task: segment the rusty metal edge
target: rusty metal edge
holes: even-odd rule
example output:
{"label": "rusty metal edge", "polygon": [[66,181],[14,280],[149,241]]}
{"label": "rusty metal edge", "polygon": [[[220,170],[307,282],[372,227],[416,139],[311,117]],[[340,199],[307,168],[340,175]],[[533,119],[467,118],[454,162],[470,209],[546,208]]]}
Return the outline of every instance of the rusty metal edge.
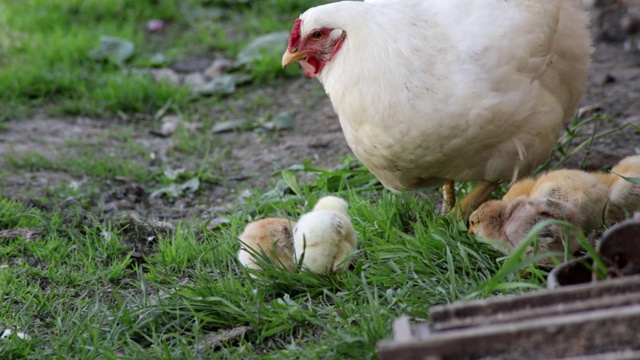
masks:
{"label": "rusty metal edge", "polygon": [[450,321],[457,319],[483,315],[484,316],[492,315],[525,309],[546,306],[552,303],[574,301],[605,295],[615,295],[636,292],[640,292],[640,276],[630,276],[603,282],[568,286],[552,290],[546,290],[520,295],[512,295],[503,297],[450,304],[433,306],[430,310],[431,319],[436,323]]}
{"label": "rusty metal edge", "polygon": [[[563,316],[539,318],[525,322],[493,325],[482,328],[474,328],[438,333],[433,333],[424,337],[414,337],[410,340],[399,343],[391,341],[380,341],[377,347],[380,359],[399,360],[424,359],[433,356],[447,358],[452,358],[471,353],[485,353],[506,352],[511,348],[516,349],[527,345],[533,335],[548,334],[551,328],[556,333],[564,331],[570,333],[574,339],[582,339],[581,333],[587,324],[595,325],[611,323],[622,324],[629,323],[640,326],[640,304],[621,308],[599,310],[589,313],[570,314]],[[546,337],[544,346],[570,346],[565,339],[554,337]],[[607,327],[603,325],[601,334],[592,333],[584,334],[584,341],[590,341],[601,336],[600,340],[604,340],[609,335]],[[636,337],[640,335],[632,332],[630,336]],[[564,350],[570,352],[571,348]]]}
{"label": "rusty metal edge", "polygon": [[591,355],[582,356],[566,358],[557,358],[552,360],[635,360],[640,359],[640,351],[628,350],[626,351],[610,352],[606,353]]}
{"label": "rusty metal edge", "polygon": [[617,294],[614,296],[606,296],[595,298],[589,298],[580,301],[553,303],[543,306],[535,308],[528,308],[517,311],[487,315],[482,315],[453,319],[447,322],[435,323],[433,327],[433,331],[450,331],[450,330],[510,322],[515,321],[524,321],[540,317],[566,315],[572,313],[584,312],[601,309],[640,304],[640,291],[626,294]]}

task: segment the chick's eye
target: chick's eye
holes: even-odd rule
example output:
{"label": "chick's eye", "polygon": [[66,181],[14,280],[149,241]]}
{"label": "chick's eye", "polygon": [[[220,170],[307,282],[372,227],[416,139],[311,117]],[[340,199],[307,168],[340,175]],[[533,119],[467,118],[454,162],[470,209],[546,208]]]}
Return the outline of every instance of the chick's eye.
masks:
{"label": "chick's eye", "polygon": [[324,37],[324,33],[321,31],[314,31],[316,32],[312,33],[311,38],[314,40],[320,40]]}

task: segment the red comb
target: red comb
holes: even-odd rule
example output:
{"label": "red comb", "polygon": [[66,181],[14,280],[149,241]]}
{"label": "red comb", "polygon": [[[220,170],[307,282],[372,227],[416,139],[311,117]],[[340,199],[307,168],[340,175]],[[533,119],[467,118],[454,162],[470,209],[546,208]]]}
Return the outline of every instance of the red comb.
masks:
{"label": "red comb", "polygon": [[290,48],[295,48],[298,44],[300,40],[301,32],[301,26],[302,20],[299,18],[295,20],[291,33],[288,44],[289,49]]}

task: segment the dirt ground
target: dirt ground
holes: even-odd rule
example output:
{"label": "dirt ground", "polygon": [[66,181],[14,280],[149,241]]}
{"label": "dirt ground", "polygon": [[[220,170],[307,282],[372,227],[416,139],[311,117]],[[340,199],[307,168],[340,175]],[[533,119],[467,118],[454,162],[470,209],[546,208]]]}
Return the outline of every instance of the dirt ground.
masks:
{"label": "dirt ground", "polygon": [[[230,211],[240,198],[243,190],[258,186],[268,189],[277,179],[265,175],[308,159],[317,167],[333,167],[339,164],[344,155],[350,154],[340,130],[337,117],[317,81],[304,78],[301,73],[299,78],[284,80],[275,85],[247,87],[247,102],[258,96],[265,96],[275,100],[268,111],[275,114],[284,111],[295,111],[295,126],[290,130],[266,134],[256,131],[210,134],[218,148],[212,148],[213,153],[227,147],[233,149],[220,166],[226,178],[220,183],[203,184],[204,192],[174,200],[161,199],[148,200],[149,189],[130,182],[111,179],[106,182],[108,187],[95,205],[105,211],[120,210],[134,210],[146,215],[152,214],[163,219],[174,219],[189,215],[210,216]],[[611,116],[611,121],[603,120],[585,129],[585,139],[595,127],[597,132],[623,125],[630,122],[640,126],[640,56],[638,52],[624,50],[628,36],[619,23],[622,10],[613,3],[608,2],[593,9],[593,29],[595,48],[587,92],[582,102],[582,108]],[[69,139],[80,139],[101,147],[106,151],[118,152],[118,143],[106,141],[114,127],[122,126],[122,122],[79,118],[53,118],[39,115],[29,119],[21,119],[8,122],[4,131],[0,133],[0,154],[11,154],[26,151],[38,151],[45,157],[68,156],[77,150],[70,149]],[[1,180],[3,196],[27,201],[47,196],[47,189],[58,186],[72,186],[84,181],[83,177],[73,176],[61,171],[35,169],[12,173]],[[630,126],[624,130],[595,141],[589,151],[587,169],[599,169],[608,166],[625,156],[640,152],[640,134],[637,129]],[[132,125],[133,139],[140,145],[149,149],[149,153],[160,153],[173,146],[173,139],[152,136],[147,126]],[[8,167],[7,158],[1,157],[0,168]],[[206,66],[206,61],[196,61],[194,66]],[[221,116],[216,110],[211,110],[210,117]],[[576,167],[581,162],[576,159],[568,164]]]}

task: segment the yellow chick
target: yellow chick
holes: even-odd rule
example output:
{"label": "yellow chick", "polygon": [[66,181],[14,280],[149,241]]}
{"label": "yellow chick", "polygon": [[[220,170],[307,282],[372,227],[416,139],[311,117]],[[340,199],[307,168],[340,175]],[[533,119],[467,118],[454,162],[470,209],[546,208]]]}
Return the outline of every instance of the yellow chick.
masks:
{"label": "yellow chick", "polygon": [[280,218],[266,218],[248,224],[243,233],[239,235],[239,238],[244,244],[238,253],[238,258],[241,264],[252,269],[261,270],[254,257],[251,252],[247,251],[245,247],[251,248],[254,253],[264,253],[273,260],[275,265],[284,266],[288,271],[293,271],[296,267],[294,262],[293,253],[293,244],[292,229],[297,224],[291,220]]}
{"label": "yellow chick", "polygon": [[640,205],[640,184],[635,184],[622,177],[631,178],[640,178],[640,155],[636,155],[625,158],[612,168],[609,177],[610,181],[609,194],[609,202],[606,213],[607,224],[611,224],[625,219],[627,215],[637,211]]}
{"label": "yellow chick", "polygon": [[356,233],[348,213],[348,205],[342,198],[328,196],[320,199],[312,211],[302,216],[299,220],[293,234],[295,254],[297,259],[303,258],[303,266],[314,273],[339,272],[341,264],[346,257],[355,251],[356,243]]}
{"label": "yellow chick", "polygon": [[511,185],[507,192],[502,199],[503,201],[510,202],[521,196],[530,196],[532,190],[536,184],[536,180],[529,178],[525,178]]}
{"label": "yellow chick", "polygon": [[607,188],[610,188],[611,186],[615,181],[617,177],[616,175],[608,173],[597,172],[593,172],[595,173],[592,173],[598,180],[607,186]]}
{"label": "yellow chick", "polygon": [[549,199],[566,203],[573,207],[575,211],[583,215],[582,223],[573,222],[584,229],[598,229],[602,224],[602,218],[608,199],[609,189],[599,178],[590,173],[578,170],[563,169],[546,173],[540,176],[537,180],[530,194],[531,198]]}

